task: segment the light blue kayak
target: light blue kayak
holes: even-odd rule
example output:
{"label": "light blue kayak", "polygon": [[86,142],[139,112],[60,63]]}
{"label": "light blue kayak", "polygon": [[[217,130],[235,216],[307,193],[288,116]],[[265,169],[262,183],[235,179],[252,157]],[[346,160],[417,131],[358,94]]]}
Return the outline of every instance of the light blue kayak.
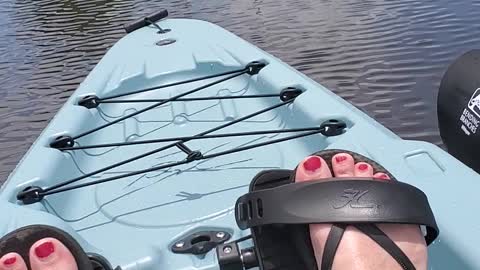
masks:
{"label": "light blue kayak", "polygon": [[[195,233],[210,232],[222,242],[241,238],[250,234],[249,230],[240,230],[235,222],[234,208],[236,200],[247,191],[253,176],[265,169],[294,168],[299,161],[313,152],[325,149],[345,149],[363,154],[381,164],[400,180],[418,187],[426,193],[440,229],[441,235],[429,248],[429,269],[480,269],[478,246],[480,242],[480,220],[475,213],[480,187],[480,176],[437,146],[424,142],[403,140],[365,114],[330,91],[276,58],[223,29],[208,22],[188,19],[166,19],[158,22],[163,31],[152,25],[133,30],[113,46],[73,94],[39,137],[2,187],[0,195],[0,237],[25,225],[40,224],[54,226],[71,234],[87,252],[101,255],[114,267],[119,266],[124,270],[193,270],[220,269],[215,248],[197,254],[178,252]],[[209,241],[204,237],[193,242]]]}

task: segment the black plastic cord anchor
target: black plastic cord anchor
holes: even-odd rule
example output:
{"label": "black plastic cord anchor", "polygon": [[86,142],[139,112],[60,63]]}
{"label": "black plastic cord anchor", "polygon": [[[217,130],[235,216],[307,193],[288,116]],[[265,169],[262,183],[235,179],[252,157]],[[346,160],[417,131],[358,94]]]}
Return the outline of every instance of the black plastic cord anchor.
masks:
{"label": "black plastic cord anchor", "polygon": [[304,92],[300,89],[293,87],[289,87],[284,89],[280,92],[280,99],[283,101],[288,101],[297,97]]}
{"label": "black plastic cord anchor", "polygon": [[21,201],[25,204],[32,204],[41,201],[44,196],[43,192],[45,191],[43,189],[37,186],[31,186],[26,188],[22,191],[17,194],[17,200]]}
{"label": "black plastic cord anchor", "polygon": [[333,119],[332,119],[322,123],[321,128],[322,126],[322,130],[320,133],[325,136],[329,137],[333,136],[337,136],[343,134],[347,126],[345,122],[339,120]]}
{"label": "black plastic cord anchor", "polygon": [[99,103],[100,99],[95,95],[88,95],[79,100],[78,105],[89,109],[96,108],[99,106],[100,102]]}
{"label": "black plastic cord anchor", "polygon": [[267,64],[259,61],[254,61],[246,65],[247,73],[247,74],[251,75],[255,75],[259,73],[261,69],[263,69],[266,65]]}
{"label": "black plastic cord anchor", "polygon": [[59,149],[69,147],[73,147],[75,143],[73,138],[71,136],[65,135],[64,136],[60,136],[50,143],[50,147],[54,148],[55,149]]}

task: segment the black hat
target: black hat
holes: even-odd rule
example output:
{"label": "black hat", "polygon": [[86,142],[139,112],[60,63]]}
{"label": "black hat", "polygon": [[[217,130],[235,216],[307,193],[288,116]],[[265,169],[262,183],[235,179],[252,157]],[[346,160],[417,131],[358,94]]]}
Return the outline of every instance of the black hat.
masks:
{"label": "black hat", "polygon": [[447,70],[442,80],[439,91],[438,98],[438,116],[440,132],[443,141],[447,147],[449,153],[473,169],[480,173],[480,50],[472,50],[458,58]]}

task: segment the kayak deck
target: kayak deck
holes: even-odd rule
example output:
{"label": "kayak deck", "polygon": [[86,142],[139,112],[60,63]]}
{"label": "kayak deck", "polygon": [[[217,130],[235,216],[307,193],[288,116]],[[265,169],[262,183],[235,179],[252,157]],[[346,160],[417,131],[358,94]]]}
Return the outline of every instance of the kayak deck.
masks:
{"label": "kayak deck", "polygon": [[[171,253],[171,248],[178,240],[194,232],[208,230],[220,230],[230,233],[233,239],[248,235],[248,231],[240,231],[235,223],[233,209],[236,199],[246,192],[253,176],[263,169],[294,168],[301,159],[316,151],[329,148],[346,149],[364,154],[386,167],[400,180],[417,186],[427,194],[441,231],[440,239],[430,249],[430,267],[466,269],[480,267],[480,262],[474,255],[475,240],[479,240],[479,227],[459,226],[459,222],[467,222],[469,201],[480,184],[478,175],[437,147],[423,142],[404,141],[340,98],[278,60],[219,27],[206,22],[191,20],[169,19],[160,22],[161,27],[173,30],[165,34],[157,34],[155,27],[145,27],[126,36],[111,49],[80,86],[42,134],[3,187],[1,195],[0,211],[9,213],[11,222],[0,225],[2,235],[20,226],[38,223],[53,225],[72,233],[86,250],[102,254],[114,265],[121,265],[123,269],[218,269],[214,250],[202,256]],[[46,196],[39,204],[23,205],[16,200],[16,194],[29,185],[48,187],[159,148],[172,142],[61,151],[48,147],[52,140],[63,135],[73,136],[139,111],[153,104],[149,102],[107,103],[91,109],[76,105],[81,98],[91,94],[100,97],[123,94],[135,90],[182,81],[243,68],[252,61],[262,61],[268,64],[256,75],[242,75],[201,90],[184,98],[237,96],[275,94],[288,87],[295,87],[304,91],[295,101],[217,131],[211,134],[317,127],[326,120],[335,119],[347,123],[347,131],[340,136],[328,137],[318,134],[158,170]],[[278,96],[257,98],[225,99],[169,102],[76,140],[78,146],[146,140],[194,135],[281,103]],[[86,183],[184,160],[187,155],[176,146],[81,180],[74,184]],[[286,137],[290,134],[268,134],[191,140],[185,143],[191,150],[198,150],[207,155]],[[220,79],[212,78],[117,98],[126,101],[145,99],[167,99]]]}

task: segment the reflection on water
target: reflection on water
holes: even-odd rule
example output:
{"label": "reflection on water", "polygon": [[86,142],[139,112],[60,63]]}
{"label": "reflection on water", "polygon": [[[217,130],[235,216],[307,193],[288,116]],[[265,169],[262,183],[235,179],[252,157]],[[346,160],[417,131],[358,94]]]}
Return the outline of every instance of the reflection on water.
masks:
{"label": "reflection on water", "polygon": [[172,16],[207,20],[218,24],[276,56],[334,91],[366,112],[404,138],[424,140],[440,144],[436,121],[436,95],[440,79],[449,62],[467,50],[478,47],[480,32],[480,1],[414,0],[397,1],[363,0],[330,1],[324,0],[251,0],[223,1],[192,0],[188,1],[92,0],[4,0],[0,6],[0,99],[0,180],[5,178],[54,114],[113,43],[124,35],[122,24],[161,8],[167,8]]}

